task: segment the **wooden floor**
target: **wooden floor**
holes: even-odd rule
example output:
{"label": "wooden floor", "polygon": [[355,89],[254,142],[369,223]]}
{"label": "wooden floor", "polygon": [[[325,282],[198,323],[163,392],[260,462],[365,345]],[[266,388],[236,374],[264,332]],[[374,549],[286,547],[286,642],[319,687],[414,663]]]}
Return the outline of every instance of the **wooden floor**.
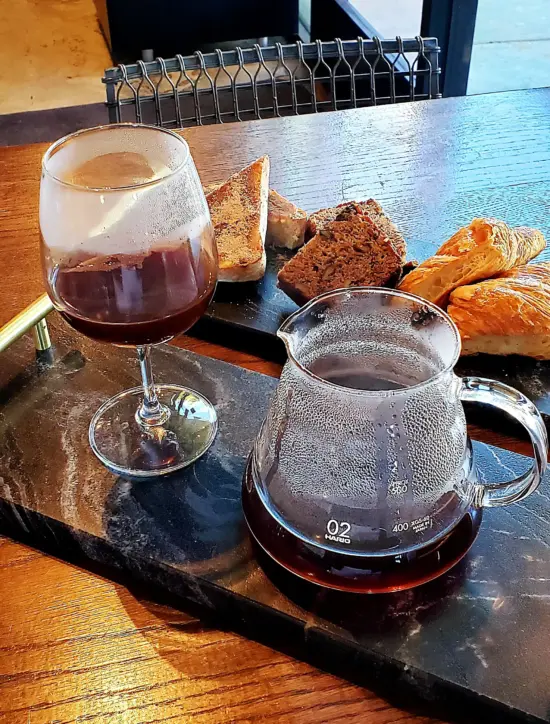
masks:
{"label": "wooden floor", "polygon": [[109,52],[99,26],[93,0],[7,0],[0,3],[0,114],[93,103],[104,100],[104,87],[101,81],[104,69],[112,64]]}

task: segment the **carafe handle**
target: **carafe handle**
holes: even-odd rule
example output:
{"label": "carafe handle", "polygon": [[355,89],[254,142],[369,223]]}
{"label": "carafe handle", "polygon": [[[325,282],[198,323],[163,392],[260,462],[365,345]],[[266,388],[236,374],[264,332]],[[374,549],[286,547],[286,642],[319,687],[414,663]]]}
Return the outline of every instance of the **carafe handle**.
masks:
{"label": "carafe handle", "polygon": [[489,379],[474,377],[464,377],[462,381],[460,400],[491,405],[509,414],[525,428],[529,434],[533,448],[533,463],[529,470],[510,482],[494,483],[480,485],[480,497],[479,504],[484,507],[493,507],[507,505],[518,501],[526,497],[536,490],[540,483],[547,466],[548,448],[548,435],[540,413],[531,401],[516,389],[502,383]]}

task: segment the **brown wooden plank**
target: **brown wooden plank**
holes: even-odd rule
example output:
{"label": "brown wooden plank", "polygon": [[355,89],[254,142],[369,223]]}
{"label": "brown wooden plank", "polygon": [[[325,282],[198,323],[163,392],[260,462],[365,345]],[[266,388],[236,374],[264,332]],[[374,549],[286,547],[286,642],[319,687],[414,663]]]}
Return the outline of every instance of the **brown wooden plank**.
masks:
{"label": "brown wooden plank", "polygon": [[123,587],[5,539],[0,539],[0,574],[3,610],[0,620],[0,721],[12,724],[46,724],[85,721],[114,724],[146,724],[190,721],[207,724],[260,721],[311,724],[365,720],[373,724],[426,724],[433,719],[413,716],[389,706],[373,694],[239,636],[210,628],[184,613],[137,598]]}

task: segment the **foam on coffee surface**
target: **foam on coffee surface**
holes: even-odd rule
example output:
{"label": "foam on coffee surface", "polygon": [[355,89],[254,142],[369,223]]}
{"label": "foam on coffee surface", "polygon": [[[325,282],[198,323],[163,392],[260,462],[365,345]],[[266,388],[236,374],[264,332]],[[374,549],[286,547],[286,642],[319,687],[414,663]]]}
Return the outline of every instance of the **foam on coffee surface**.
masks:
{"label": "foam on coffee surface", "polygon": [[[62,146],[48,161],[49,182],[41,184],[40,224],[44,240],[55,263],[64,264],[66,260],[111,255],[139,255],[158,249],[176,248],[189,240],[193,245],[209,227],[208,209],[204,197],[193,204],[184,203],[190,193],[197,193],[198,184],[189,184],[189,173],[196,173],[194,169],[180,168],[185,157],[180,141],[169,134],[159,134],[145,128],[139,130],[138,137],[123,127],[107,134],[82,136],[79,143]],[[166,196],[173,202],[173,213],[167,214]],[[205,212],[201,215],[190,214],[202,205]]]}
{"label": "foam on coffee surface", "polygon": [[[83,168],[88,174],[92,169],[97,173],[104,174],[105,158],[110,156],[114,161],[123,162],[117,169],[115,165],[111,167],[123,175],[127,172],[126,163],[131,164],[130,171],[140,173],[149,181],[151,170],[155,178],[159,179],[174,171],[180,166],[182,159],[182,146],[180,141],[170,134],[159,134],[155,129],[128,127],[122,126],[110,127],[106,133],[83,133],[76,143],[61,144],[59,148],[48,160],[48,171],[57,178],[70,183],[73,175],[81,173]],[[98,179],[91,187],[111,186],[111,184],[96,183]],[[103,159],[98,165],[94,167],[95,159]]]}
{"label": "foam on coffee surface", "polygon": [[164,164],[158,164],[155,170],[145,156],[136,152],[120,151],[100,155],[86,161],[75,168],[68,168],[63,170],[60,175],[60,179],[71,184],[91,188],[117,188],[148,183],[169,174],[171,170]]}

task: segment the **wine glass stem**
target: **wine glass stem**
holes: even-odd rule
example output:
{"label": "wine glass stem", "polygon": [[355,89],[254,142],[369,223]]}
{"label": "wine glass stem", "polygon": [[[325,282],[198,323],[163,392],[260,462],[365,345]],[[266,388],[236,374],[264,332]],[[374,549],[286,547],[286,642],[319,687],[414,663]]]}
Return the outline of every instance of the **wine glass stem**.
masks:
{"label": "wine glass stem", "polygon": [[136,347],[142,377],[143,391],[143,399],[136,413],[136,419],[138,424],[148,426],[158,426],[164,424],[170,415],[169,411],[163,404],[162,406],[157,397],[153,377],[150,356],[150,345]]}

